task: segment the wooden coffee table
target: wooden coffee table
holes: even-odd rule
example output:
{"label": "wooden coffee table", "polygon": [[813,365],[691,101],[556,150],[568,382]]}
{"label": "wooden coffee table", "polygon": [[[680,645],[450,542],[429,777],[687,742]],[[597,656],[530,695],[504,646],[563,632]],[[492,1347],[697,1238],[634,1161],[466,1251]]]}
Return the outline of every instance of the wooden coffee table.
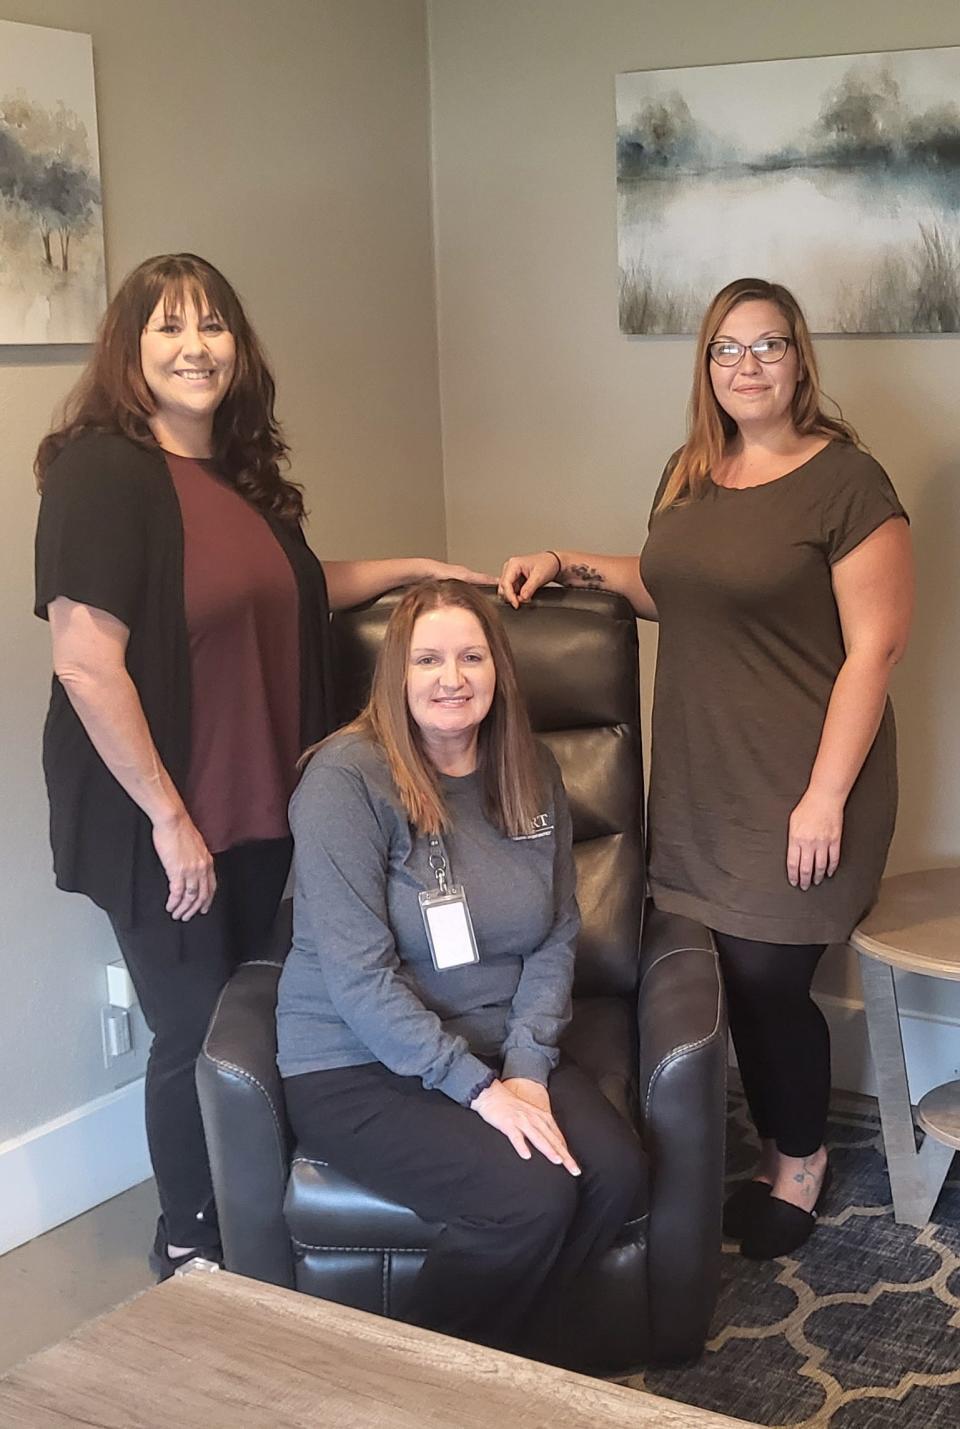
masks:
{"label": "wooden coffee table", "polygon": [[335,1429],[507,1429],[514,1425],[529,1429],[627,1429],[719,1429],[745,1422],[470,1344],[224,1272],[197,1271],[156,1286],[0,1377],[0,1423],[7,1429],[48,1429],[96,1425],[101,1429]]}
{"label": "wooden coffee table", "polygon": [[896,1221],[921,1227],[927,1223],[960,1140],[960,1082],[953,1081],[929,1092],[917,1105],[917,1120],[927,1135],[918,1150],[901,1034],[894,970],[960,981],[960,867],[948,867],[892,877],[883,881],[878,903],[850,939],[859,954],[867,1025],[877,1085],[881,1125]]}

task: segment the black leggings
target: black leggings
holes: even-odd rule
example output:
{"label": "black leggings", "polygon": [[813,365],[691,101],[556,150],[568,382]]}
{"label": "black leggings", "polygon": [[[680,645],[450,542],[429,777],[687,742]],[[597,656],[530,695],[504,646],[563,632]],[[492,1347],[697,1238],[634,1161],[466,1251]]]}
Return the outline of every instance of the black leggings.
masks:
{"label": "black leggings", "polygon": [[726,988],[731,1032],[750,1113],[761,1139],[774,1139],[781,1154],[798,1157],[810,1155],[823,1145],[830,1089],[830,1035],[824,1017],[809,994],[813,976],[826,944],[789,945],[754,941],[713,931]]}
{"label": "black leggings", "polygon": [[283,893],[293,846],[288,838],[245,844],[214,856],[218,889],[210,912],[185,922],[173,920],[162,908],[152,917],[132,927],[113,922],[114,931],[136,989],[144,1018],[154,1035],[146,1070],[146,1121],[149,1149],[156,1178],[166,1240],[175,1245],[217,1251],[219,1240],[207,1154],[195,1083],[195,1066],[212,1012],[223,987],[240,962],[261,957]]}

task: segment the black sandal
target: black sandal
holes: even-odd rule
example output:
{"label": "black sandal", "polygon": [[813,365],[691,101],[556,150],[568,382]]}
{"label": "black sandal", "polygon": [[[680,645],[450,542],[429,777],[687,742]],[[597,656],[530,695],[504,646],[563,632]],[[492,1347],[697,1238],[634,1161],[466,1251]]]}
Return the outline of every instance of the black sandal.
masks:
{"label": "black sandal", "polygon": [[762,1180],[750,1179],[739,1184],[725,1201],[723,1209],[722,1229],[724,1237],[730,1240],[741,1240],[765,1207],[772,1188],[770,1184]]}
{"label": "black sandal", "polygon": [[742,1237],[740,1252],[745,1257],[754,1260],[771,1260],[793,1253],[807,1241],[816,1227],[818,1216],[832,1179],[831,1167],[828,1162],[816,1202],[810,1212],[772,1195],[767,1199],[764,1209]]}

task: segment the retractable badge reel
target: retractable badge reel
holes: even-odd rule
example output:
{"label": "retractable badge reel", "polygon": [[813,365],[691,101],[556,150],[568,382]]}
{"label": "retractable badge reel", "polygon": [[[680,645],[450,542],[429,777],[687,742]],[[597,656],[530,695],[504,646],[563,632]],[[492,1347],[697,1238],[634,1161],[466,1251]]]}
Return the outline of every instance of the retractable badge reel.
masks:
{"label": "retractable badge reel", "polygon": [[464,888],[449,881],[450,870],[444,846],[438,834],[430,837],[429,863],[437,882],[437,889],[421,891],[418,897],[433,964],[439,972],[479,962],[479,953]]}

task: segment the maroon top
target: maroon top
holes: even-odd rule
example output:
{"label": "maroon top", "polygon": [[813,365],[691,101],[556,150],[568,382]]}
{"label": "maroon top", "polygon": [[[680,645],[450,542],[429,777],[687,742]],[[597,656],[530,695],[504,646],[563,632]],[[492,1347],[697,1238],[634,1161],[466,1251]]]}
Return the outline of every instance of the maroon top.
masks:
{"label": "maroon top", "polygon": [[300,752],[299,596],[292,567],[263,516],[205,461],[164,453],[180,505],[184,535],[184,597],[190,653],[192,688],[190,762],[183,797],[192,818],[212,853],[220,852],[243,842],[288,836],[287,803],[296,782],[296,762]]}

